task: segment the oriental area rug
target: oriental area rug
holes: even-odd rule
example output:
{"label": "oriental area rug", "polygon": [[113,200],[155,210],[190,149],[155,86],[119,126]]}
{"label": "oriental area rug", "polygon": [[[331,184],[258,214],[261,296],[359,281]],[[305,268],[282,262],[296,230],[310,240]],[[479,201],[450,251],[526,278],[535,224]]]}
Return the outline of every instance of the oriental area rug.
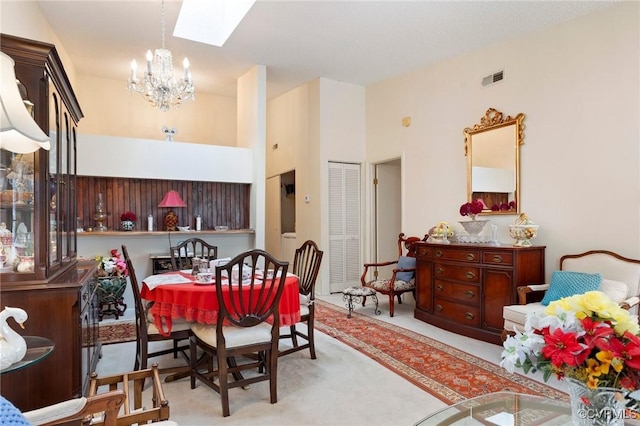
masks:
{"label": "oriental area rug", "polygon": [[134,320],[127,320],[125,321],[108,321],[99,323],[99,335],[100,341],[103,345],[106,344],[121,343],[136,340],[136,332]]}
{"label": "oriental area rug", "polygon": [[352,318],[347,318],[347,309],[316,300],[315,329],[335,338],[357,350],[429,393],[448,404],[453,404],[469,398],[493,392],[506,391],[538,395],[568,401],[568,395],[549,386],[518,374],[511,374],[499,366],[443,343],[414,332],[356,312],[352,312]]}

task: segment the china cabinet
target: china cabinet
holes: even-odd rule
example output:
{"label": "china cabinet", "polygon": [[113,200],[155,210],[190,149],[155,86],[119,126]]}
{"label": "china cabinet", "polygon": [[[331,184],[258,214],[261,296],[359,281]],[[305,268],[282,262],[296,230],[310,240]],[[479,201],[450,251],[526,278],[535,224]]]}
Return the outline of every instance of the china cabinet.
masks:
{"label": "china cabinet", "polygon": [[0,149],[0,190],[0,223],[5,223],[6,231],[2,232],[3,251],[6,257],[1,273],[2,283],[39,280],[50,281],[74,268],[76,260],[76,157],[75,152],[77,124],[83,115],[54,45],[33,41],[2,34],[0,40],[1,50],[14,59],[16,76],[23,87],[23,99],[31,106],[34,119],[51,138],[51,149],[47,151],[41,149],[31,154],[16,154]]}
{"label": "china cabinet", "polygon": [[[3,374],[1,380],[2,395],[22,410],[30,410],[87,394],[90,373],[94,370],[100,350],[98,334],[98,304],[95,275],[98,263],[94,261],[78,262],[76,255],[76,127],[83,115],[55,47],[51,44],[0,34],[0,49],[15,60],[15,72],[25,104],[38,124],[51,137],[51,149],[28,154],[17,154],[0,149],[0,238],[3,263],[0,273],[0,295],[3,305],[21,307],[29,316],[22,329],[16,330],[24,335],[36,335],[52,340],[55,346],[52,354],[42,361],[19,372]],[[55,380],[42,380],[53,375]]]}
{"label": "china cabinet", "polygon": [[478,244],[453,244],[445,245],[436,243],[420,242],[416,244],[416,306],[414,314],[416,318],[447,330],[485,341],[501,344],[501,334],[504,322],[502,312],[503,306],[517,303],[517,286],[544,283],[545,259],[545,246],[517,247],[504,245],[498,246]]}

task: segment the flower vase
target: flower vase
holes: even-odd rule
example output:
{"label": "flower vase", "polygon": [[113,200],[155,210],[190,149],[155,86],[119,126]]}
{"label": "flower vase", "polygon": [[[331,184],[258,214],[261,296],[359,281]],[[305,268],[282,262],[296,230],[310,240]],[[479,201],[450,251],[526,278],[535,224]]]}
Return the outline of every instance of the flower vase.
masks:
{"label": "flower vase", "polygon": [[124,276],[108,276],[104,277],[98,277],[97,280],[98,284],[97,293],[100,305],[99,318],[101,321],[104,315],[114,315],[117,320],[125,311],[127,306],[124,302],[123,296],[127,285],[127,278]]}
{"label": "flower vase", "polygon": [[123,220],[125,221],[121,221],[121,229],[124,231],[132,231],[134,228],[135,223],[133,221],[127,220]]}
{"label": "flower vase", "polygon": [[601,387],[593,389],[588,388],[584,383],[574,379],[568,378],[564,378],[568,386],[570,398],[573,426],[623,426],[625,415],[625,400],[622,389]]}

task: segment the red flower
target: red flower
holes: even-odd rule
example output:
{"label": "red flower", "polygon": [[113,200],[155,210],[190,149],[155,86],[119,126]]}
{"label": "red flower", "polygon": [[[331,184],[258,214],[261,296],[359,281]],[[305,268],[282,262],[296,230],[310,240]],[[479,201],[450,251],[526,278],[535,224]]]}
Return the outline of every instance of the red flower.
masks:
{"label": "red flower", "polygon": [[591,348],[596,346],[600,347],[601,346],[597,343],[601,340],[605,340],[609,336],[613,335],[614,331],[611,327],[609,323],[604,322],[600,321],[595,321],[590,317],[585,317],[582,321],[582,326],[586,333],[584,336],[584,340],[587,345]]}
{"label": "red flower", "polygon": [[484,206],[482,200],[474,200],[466,203],[461,206],[459,211],[462,216],[474,216],[482,212]]}
{"label": "red flower", "polygon": [[122,221],[130,221],[135,222],[137,221],[137,217],[136,214],[130,211],[126,211],[122,213],[120,219]]}
{"label": "red flower", "polygon": [[[578,337],[576,333],[571,332],[565,333],[559,328],[552,333],[548,333],[544,335],[545,345],[542,349],[542,353],[546,358],[550,359],[553,365],[559,368],[564,364],[575,366],[582,363],[575,356],[584,351],[584,347],[577,341]],[[588,353],[583,357],[586,359]]]}

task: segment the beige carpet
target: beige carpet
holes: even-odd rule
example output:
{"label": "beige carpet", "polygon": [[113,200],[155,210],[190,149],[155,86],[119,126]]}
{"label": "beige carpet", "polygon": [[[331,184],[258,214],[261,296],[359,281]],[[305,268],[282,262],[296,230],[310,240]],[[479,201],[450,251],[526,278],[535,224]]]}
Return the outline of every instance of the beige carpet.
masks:
{"label": "beige carpet", "polygon": [[[231,417],[222,418],[219,394],[200,384],[192,391],[188,378],[162,385],[171,407],[171,419],[184,426],[220,424],[239,425],[411,425],[438,409],[444,408],[446,404],[358,351],[323,333],[316,332],[318,360],[311,360],[307,351],[295,353],[280,359],[278,373],[278,403],[270,405],[267,383],[253,384],[249,390],[232,389],[230,393]],[[397,307],[396,316],[391,319],[381,301],[382,315],[374,317],[446,342],[495,363],[499,360],[500,347],[444,332],[412,318],[413,305],[403,304]],[[103,346],[103,356],[96,369],[99,375],[123,373],[133,368],[135,344],[131,342]],[[183,364],[181,359],[175,360],[170,356],[156,358],[162,367]],[[359,308],[356,312],[373,316],[371,308]],[[342,306],[339,297],[327,296],[327,300]]]}

